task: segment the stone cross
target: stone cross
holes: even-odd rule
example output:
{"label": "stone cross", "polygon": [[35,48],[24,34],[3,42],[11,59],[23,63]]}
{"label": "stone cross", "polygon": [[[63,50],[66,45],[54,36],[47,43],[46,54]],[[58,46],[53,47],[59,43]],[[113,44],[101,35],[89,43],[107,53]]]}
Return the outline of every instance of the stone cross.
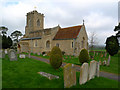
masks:
{"label": "stone cross", "polygon": [[83,64],[80,69],[80,74],[79,83],[80,85],[86,83],[88,79],[89,69],[88,63],[83,63]]}
{"label": "stone cross", "polygon": [[74,64],[72,64],[68,63],[68,64],[64,66],[64,87],[67,88],[72,87],[70,86],[76,85],[76,70],[74,66]]}

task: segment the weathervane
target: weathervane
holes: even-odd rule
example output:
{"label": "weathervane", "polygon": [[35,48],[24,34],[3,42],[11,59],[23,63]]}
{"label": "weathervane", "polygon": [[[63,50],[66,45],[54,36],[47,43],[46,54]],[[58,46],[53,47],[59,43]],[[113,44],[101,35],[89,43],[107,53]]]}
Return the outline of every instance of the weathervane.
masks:
{"label": "weathervane", "polygon": [[38,7],[34,6],[34,10],[36,10],[36,8]]}

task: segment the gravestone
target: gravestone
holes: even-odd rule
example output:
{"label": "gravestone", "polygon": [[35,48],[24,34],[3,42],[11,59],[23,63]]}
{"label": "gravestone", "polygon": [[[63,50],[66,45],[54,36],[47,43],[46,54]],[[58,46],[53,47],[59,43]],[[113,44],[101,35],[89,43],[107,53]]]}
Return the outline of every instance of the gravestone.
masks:
{"label": "gravestone", "polygon": [[76,85],[76,70],[74,66],[74,64],[72,64],[68,63],[68,64],[64,66],[64,87],[67,88],[72,87],[70,86]]}
{"label": "gravestone", "polygon": [[105,52],[105,58],[107,56],[107,52]]}
{"label": "gravestone", "polygon": [[104,60],[103,63],[103,65],[106,65],[106,60]]}
{"label": "gravestone", "polygon": [[40,55],[40,53],[37,53],[37,55]]}
{"label": "gravestone", "polygon": [[19,58],[25,58],[25,54],[21,54],[20,53]]}
{"label": "gravestone", "polygon": [[5,51],[1,49],[0,52],[0,58],[5,58]]}
{"label": "gravestone", "polygon": [[59,79],[59,76],[57,76],[44,72],[39,72],[37,73],[45,77],[46,77],[50,80],[55,79]]}
{"label": "gravestone", "polygon": [[107,61],[107,66],[111,65],[110,64],[110,60],[111,60],[110,54]]}
{"label": "gravestone", "polygon": [[88,79],[89,69],[88,63],[83,63],[83,64],[80,69],[80,74],[79,83],[80,85],[86,83]]}
{"label": "gravestone", "polygon": [[99,77],[99,72],[100,66],[98,61],[96,64],[96,76]]}
{"label": "gravestone", "polygon": [[6,48],[5,50],[5,54],[8,54],[8,50]]}
{"label": "gravestone", "polygon": [[30,55],[32,54],[28,53],[28,57],[30,58],[31,56]]}
{"label": "gravestone", "polygon": [[9,52],[9,57],[10,61],[17,61],[17,52],[14,50],[12,48]]}
{"label": "gravestone", "polygon": [[102,65],[101,61],[99,61],[99,65]]}
{"label": "gravestone", "polygon": [[87,80],[93,79],[95,77],[96,73],[96,62],[97,61],[93,60],[90,62],[89,73],[89,79]]}

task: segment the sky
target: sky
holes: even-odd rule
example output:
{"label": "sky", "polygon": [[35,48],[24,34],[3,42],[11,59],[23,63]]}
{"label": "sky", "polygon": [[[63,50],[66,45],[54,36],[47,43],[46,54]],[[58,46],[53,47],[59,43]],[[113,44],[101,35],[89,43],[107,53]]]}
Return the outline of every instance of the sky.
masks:
{"label": "sky", "polygon": [[79,25],[83,25],[83,20],[86,22],[84,22],[89,39],[92,32],[96,33],[96,38],[98,46],[99,45],[105,45],[106,38],[112,35],[115,35],[114,28],[117,24],[118,26],[118,1],[120,0],[1,0],[0,3],[0,9],[1,7],[0,14],[0,26],[5,26],[9,29],[7,33],[9,35],[16,30],[20,30],[23,34],[25,34],[26,18],[26,14],[31,11],[35,10],[34,6],[39,13],[43,13],[45,17],[44,20],[45,20],[44,24],[44,28],[51,28],[56,26],[59,24],[61,28],[67,27]]}

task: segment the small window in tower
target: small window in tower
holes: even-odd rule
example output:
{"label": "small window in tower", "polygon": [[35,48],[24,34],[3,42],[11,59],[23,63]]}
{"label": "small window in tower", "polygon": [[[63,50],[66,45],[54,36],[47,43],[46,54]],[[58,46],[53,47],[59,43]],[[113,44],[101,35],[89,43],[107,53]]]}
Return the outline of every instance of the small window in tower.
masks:
{"label": "small window in tower", "polygon": [[38,18],[37,23],[38,28],[40,25],[40,20]]}
{"label": "small window in tower", "polygon": [[56,46],[59,47],[59,44],[57,42]]}

